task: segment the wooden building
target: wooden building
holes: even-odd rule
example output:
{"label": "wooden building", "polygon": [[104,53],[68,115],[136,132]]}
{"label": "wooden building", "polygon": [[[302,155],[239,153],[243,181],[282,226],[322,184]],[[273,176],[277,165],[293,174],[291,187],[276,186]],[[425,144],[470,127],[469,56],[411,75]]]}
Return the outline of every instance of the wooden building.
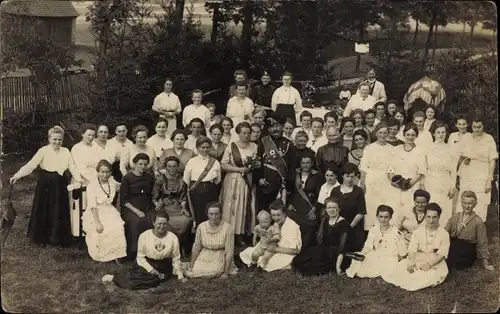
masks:
{"label": "wooden building", "polygon": [[[73,6],[71,1],[65,0],[9,0],[2,4],[0,8],[3,32],[7,29],[6,24],[13,23],[24,25],[24,31],[31,31],[35,30],[38,34],[38,36],[42,36],[58,43],[69,46],[74,42],[73,35],[76,23],[76,18],[80,15]],[[23,28],[18,31],[22,32]]]}

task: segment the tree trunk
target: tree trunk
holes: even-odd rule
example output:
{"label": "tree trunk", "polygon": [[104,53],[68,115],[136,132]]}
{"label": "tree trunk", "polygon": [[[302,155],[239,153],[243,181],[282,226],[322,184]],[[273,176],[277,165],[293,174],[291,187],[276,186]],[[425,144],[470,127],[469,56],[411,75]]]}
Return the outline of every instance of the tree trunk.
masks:
{"label": "tree trunk", "polygon": [[252,2],[246,2],[246,3],[243,9],[243,16],[242,25],[243,23],[241,40],[242,62],[242,67],[247,68],[252,55],[250,50],[251,46],[252,35],[253,27],[253,6]]}
{"label": "tree trunk", "polygon": [[174,23],[175,29],[180,30],[180,29],[182,25],[183,16],[185,4],[185,0],[175,0],[175,12]]}
{"label": "tree trunk", "polygon": [[428,58],[429,49],[431,48],[431,41],[437,17],[437,10],[435,7],[429,24],[429,29],[427,38],[424,50],[424,52],[422,60],[422,70],[426,69],[425,68],[425,65]]}
{"label": "tree trunk", "polygon": [[419,26],[419,19],[416,19],[416,26],[414,35],[413,40],[413,46],[417,45],[416,44],[417,36],[418,36]]}
{"label": "tree trunk", "polygon": [[434,61],[437,45],[437,37],[439,25],[436,25],[435,27],[434,38],[433,47],[432,58]]}
{"label": "tree trunk", "polygon": [[393,19],[392,31],[392,35],[393,39],[396,39],[397,37],[397,23],[398,19],[397,21],[397,16],[394,16]]}
{"label": "tree trunk", "polygon": [[219,3],[215,3],[214,5],[214,9],[212,19],[212,24],[211,39],[211,43],[214,47],[217,43],[218,29],[220,17],[220,5]]}
{"label": "tree trunk", "polygon": [[468,47],[470,48],[472,46],[473,40],[474,31],[476,23],[471,23],[471,27],[470,31],[469,40]]}
{"label": "tree trunk", "polygon": [[[304,56],[307,63],[307,73],[305,73],[304,79],[310,79],[314,80],[316,76],[316,66],[318,46],[319,22],[318,6],[317,1],[314,2],[299,4],[307,7],[309,14],[307,29],[306,46],[304,52]],[[313,8],[309,8],[310,5]]]}
{"label": "tree trunk", "polygon": [[[364,32],[364,22],[362,21],[360,21],[359,30],[359,43],[361,43],[363,42]],[[357,55],[355,72],[360,72],[361,54],[358,53]]]}

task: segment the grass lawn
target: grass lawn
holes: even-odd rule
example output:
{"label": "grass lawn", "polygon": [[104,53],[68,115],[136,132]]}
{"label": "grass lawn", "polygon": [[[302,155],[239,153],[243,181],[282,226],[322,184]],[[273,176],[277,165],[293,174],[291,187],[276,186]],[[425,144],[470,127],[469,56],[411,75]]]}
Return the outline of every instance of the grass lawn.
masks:
{"label": "grass lawn", "polygon": [[[11,232],[1,259],[2,307],[9,312],[127,312],[132,313],[159,312],[185,313],[190,312],[220,312],[231,313],[284,312],[297,313],[301,312],[374,313],[433,312],[450,313],[457,302],[457,312],[490,312],[498,309],[499,292],[498,277],[499,258],[498,247],[498,213],[492,207],[488,226],[492,257],[491,261],[496,268],[494,272],[484,271],[476,267],[467,271],[450,273],[446,281],[437,287],[411,293],[385,283],[379,279],[365,280],[323,276],[315,278],[301,278],[288,271],[258,274],[243,270],[227,281],[203,279],[190,281],[184,285],[174,279],[166,283],[168,289],[160,294],[122,290],[108,291],[101,282],[102,275],[120,269],[113,263],[103,264],[92,261],[85,251],[76,249],[40,248],[30,244],[26,236],[27,220],[23,217],[30,209],[35,180],[33,175],[19,182],[14,192],[14,206],[20,214]],[[15,161],[3,163],[2,179],[4,184],[25,160],[17,156]],[[4,185],[0,195],[5,198],[9,187]]]}

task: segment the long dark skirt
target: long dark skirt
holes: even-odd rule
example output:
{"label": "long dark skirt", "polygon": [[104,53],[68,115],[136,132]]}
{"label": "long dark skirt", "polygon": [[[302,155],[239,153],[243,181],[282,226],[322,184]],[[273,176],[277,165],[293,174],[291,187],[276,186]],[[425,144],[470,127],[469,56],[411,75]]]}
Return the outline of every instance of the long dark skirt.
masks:
{"label": "long dark skirt", "polygon": [[70,244],[72,240],[70,220],[69,203],[68,190],[67,192],[68,179],[64,176],[59,175],[57,172],[51,172],[41,169],[35,191],[28,229],[28,236],[35,244],[55,244],[65,246]]}
{"label": "long dark skirt", "polygon": [[275,112],[276,116],[280,117],[284,120],[289,117],[293,121],[295,126],[297,125],[296,120],[296,115],[295,111],[294,106],[293,104],[278,104]]}
{"label": "long dark skirt", "polygon": [[160,273],[164,274],[165,278],[160,280],[157,276],[151,274],[135,262],[132,267],[114,275],[113,282],[118,286],[122,288],[134,290],[147,289],[156,287],[167,280],[172,277],[173,267],[171,258],[167,258],[163,260],[154,260],[146,257],[147,262]]}
{"label": "long dark skirt", "polygon": [[134,212],[127,208],[122,208],[121,216],[125,223],[125,233],[127,245],[127,254],[129,258],[136,258],[138,239],[140,234],[147,230],[152,228],[152,212],[145,213],[145,217],[141,218],[137,216]]}
{"label": "long dark skirt", "polygon": [[195,215],[196,227],[200,225],[203,222],[208,220],[208,217],[206,213],[206,207],[208,203],[215,202],[219,200],[218,193],[218,188],[216,184],[212,182],[201,182],[190,192],[191,203],[193,207],[192,209]]}
{"label": "long dark skirt", "polygon": [[[338,255],[338,249],[336,246],[318,245],[303,248],[299,254],[293,259],[292,264],[293,270],[305,276],[316,276],[330,273],[336,271],[336,263]],[[342,271],[346,269],[350,266],[351,259],[344,257],[341,267]]]}
{"label": "long dark skirt", "polygon": [[472,267],[476,259],[477,254],[476,247],[476,243],[471,243],[465,240],[454,238],[450,238],[450,247],[448,257],[446,260],[449,268],[460,270]]}

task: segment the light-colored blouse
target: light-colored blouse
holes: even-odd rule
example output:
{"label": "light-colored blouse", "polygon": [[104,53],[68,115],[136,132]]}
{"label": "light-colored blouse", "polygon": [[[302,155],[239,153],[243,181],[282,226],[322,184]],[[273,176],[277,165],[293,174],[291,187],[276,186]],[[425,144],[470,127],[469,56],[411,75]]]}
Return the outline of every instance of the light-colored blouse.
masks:
{"label": "light-colored blouse", "polygon": [[[236,126],[241,122],[246,121],[250,123],[252,117],[252,113],[254,109],[254,104],[251,99],[247,97],[242,100],[235,96],[228,100],[227,107],[226,116],[232,119],[235,126]],[[248,116],[248,119],[245,119],[245,116]]]}
{"label": "light-colored blouse", "polygon": [[72,147],[71,152],[74,162],[80,173],[83,179],[85,185],[87,185],[89,181],[93,180],[97,175],[96,167],[99,160],[96,152],[96,148],[93,144],[89,145],[79,142]]}
{"label": "light-colored blouse", "polygon": [[109,178],[109,193],[108,195],[104,192],[108,190],[107,183],[103,183],[104,191],[97,178],[97,177],[88,183],[87,190],[87,208],[90,209],[98,207],[103,205],[108,206],[112,205],[115,195],[119,187],[119,183],[112,177]]}
{"label": "light-colored blouse", "polygon": [[197,139],[201,137],[201,134],[200,137],[196,138],[191,134],[189,134],[187,139],[184,145],[184,148],[188,149],[192,151],[196,154],[198,154],[197,148],[196,147],[196,143]]}
{"label": "light-colored blouse", "polygon": [[[184,172],[184,182],[189,185],[193,181],[197,181],[204,170],[207,166],[210,157],[206,157],[198,155],[187,162]],[[221,168],[220,163],[216,160],[211,168],[208,172],[206,176],[202,180],[202,182],[213,182],[217,184],[221,182]]]}
{"label": "light-colored blouse", "polygon": [[321,136],[317,138],[311,137],[309,139],[306,146],[307,147],[314,151],[316,154],[318,150],[318,149],[323,146],[327,144],[328,144],[328,140],[325,135],[321,135]]}
{"label": "light-colored blouse", "polygon": [[23,166],[14,176],[21,178],[30,174],[39,166],[42,169],[49,172],[56,172],[62,176],[65,170],[69,170],[74,178],[80,179],[81,177],[79,172],[74,162],[70,152],[66,147],[60,147],[57,151],[50,144],[40,148],[30,161]]}
{"label": "light-colored blouse", "polygon": [[139,237],[138,241],[137,264],[149,272],[154,268],[147,262],[146,257],[155,260],[162,260],[168,258],[172,258],[173,270],[180,280],[183,276],[180,258],[179,241],[176,235],[172,232],[168,232],[163,238],[159,238],[154,235],[151,229],[142,233]]}
{"label": "light-colored blouse", "polygon": [[332,186],[328,185],[328,183],[324,183],[321,187],[319,192],[317,202],[320,204],[324,204],[324,202],[326,199],[326,198],[330,197],[331,193],[331,191],[336,187],[341,185],[339,184],[341,183],[337,182]]}
{"label": "light-colored blouse", "polygon": [[117,158],[116,154],[119,153],[115,150],[113,148],[109,143],[109,141],[106,141],[106,143],[104,147],[98,144],[98,143],[95,139],[93,143],[93,144],[95,148],[97,156],[97,160],[99,161],[101,160],[105,160],[112,164],[114,163],[114,162]]}
{"label": "light-colored blouse", "polygon": [[168,112],[172,112],[176,114],[180,114],[182,109],[181,108],[181,104],[179,99],[177,95],[171,92],[170,93],[162,92],[156,96],[153,103],[152,110],[160,113]]}
{"label": "light-colored blouse", "polygon": [[107,145],[109,149],[115,152],[116,157],[115,161],[119,161],[122,154],[124,150],[130,149],[134,144],[132,141],[126,138],[125,142],[119,142],[116,137],[114,137],[108,140]]}
{"label": "light-colored blouse", "polygon": [[182,121],[184,127],[187,127],[192,119],[196,118],[200,118],[204,123],[206,125],[207,125],[210,119],[210,112],[207,107],[201,104],[198,106],[193,105],[195,104],[191,104],[184,108]]}
{"label": "light-colored blouse", "polygon": [[128,170],[133,168],[134,165],[133,160],[136,155],[140,153],[144,153],[148,155],[150,159],[150,161],[148,165],[148,169],[153,169],[156,165],[156,155],[154,149],[150,146],[146,145],[144,149],[139,149],[136,144],[127,149],[122,152],[122,157],[120,160],[120,170],[122,174],[126,174]]}
{"label": "light-colored blouse", "polygon": [[370,252],[374,250],[383,255],[388,256],[406,256],[406,247],[403,240],[400,231],[395,227],[391,225],[390,230],[386,231],[386,233],[382,233],[380,229],[380,225],[377,224],[369,230],[368,235],[363,248],[361,254],[365,255]]}
{"label": "light-colored blouse", "polygon": [[156,134],[152,136],[146,141],[146,146],[152,147],[154,150],[157,157],[161,156],[162,152],[167,149],[172,148],[173,148],[173,142],[166,136],[165,138],[161,138],[158,134]]}
{"label": "light-colored blouse", "polygon": [[271,102],[271,109],[276,110],[278,104],[283,104],[294,105],[295,109],[298,111],[302,110],[302,101],[301,96],[298,90],[291,86],[289,87],[281,86],[274,91]]}
{"label": "light-colored blouse", "polygon": [[438,227],[435,233],[434,237],[430,237],[428,230],[427,232],[426,224],[422,224],[414,231],[411,237],[410,244],[408,248],[408,254],[420,252],[425,253],[434,253],[443,256],[447,259],[450,245],[450,239],[449,235],[447,231],[441,227]]}

